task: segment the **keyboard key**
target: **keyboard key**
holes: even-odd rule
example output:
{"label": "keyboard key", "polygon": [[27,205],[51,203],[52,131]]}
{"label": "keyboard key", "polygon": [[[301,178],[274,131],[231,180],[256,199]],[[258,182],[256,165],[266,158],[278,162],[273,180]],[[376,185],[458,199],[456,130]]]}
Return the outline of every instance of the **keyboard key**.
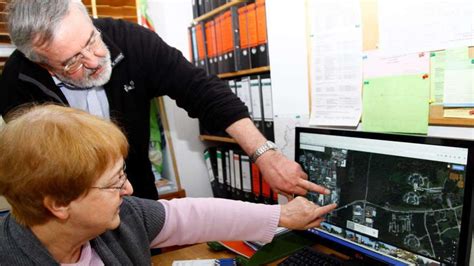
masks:
{"label": "keyboard key", "polygon": [[343,261],[334,257],[328,255],[317,251],[309,247],[304,248],[299,250],[292,254],[279,264],[277,265],[284,266],[293,266],[293,265],[297,266],[308,265],[308,266],[315,265],[327,265],[334,266],[343,265]]}

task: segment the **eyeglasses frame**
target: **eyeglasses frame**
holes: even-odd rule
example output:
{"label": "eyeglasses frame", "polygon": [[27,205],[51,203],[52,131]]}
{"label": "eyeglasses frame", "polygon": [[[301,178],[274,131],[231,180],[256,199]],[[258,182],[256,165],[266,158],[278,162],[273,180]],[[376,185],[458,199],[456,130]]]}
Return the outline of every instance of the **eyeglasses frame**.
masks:
{"label": "eyeglasses frame", "polygon": [[[64,66],[62,71],[66,74],[71,75],[77,72],[82,68],[84,67],[84,63],[81,60],[85,57],[84,54],[85,49],[89,52],[93,52],[98,47],[94,47],[102,41],[101,34],[100,30],[94,27],[93,33],[87,42],[85,47],[76,55],[70,59],[68,61]],[[80,62],[80,64],[73,68],[72,67],[73,63],[74,64],[78,62]]]}
{"label": "eyeglasses frame", "polygon": [[123,178],[122,184],[118,186],[93,186],[90,188],[94,188],[102,190],[115,190],[122,191],[128,179],[128,177],[126,173],[126,163],[124,162],[119,179]]}

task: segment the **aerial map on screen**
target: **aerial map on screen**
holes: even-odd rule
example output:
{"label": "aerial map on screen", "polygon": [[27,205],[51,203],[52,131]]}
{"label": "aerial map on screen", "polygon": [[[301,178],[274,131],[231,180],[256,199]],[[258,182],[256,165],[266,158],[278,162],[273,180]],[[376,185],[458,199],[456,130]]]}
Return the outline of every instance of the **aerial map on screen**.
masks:
{"label": "aerial map on screen", "polygon": [[321,205],[334,202],[338,203],[338,208],[325,218],[328,223],[368,236],[367,241],[371,238],[382,239],[384,243],[400,247],[424,256],[450,263],[455,262],[461,222],[465,166],[451,163],[432,161],[333,148],[325,148],[319,151],[311,150],[303,150],[298,159],[312,182],[322,185],[331,190],[331,195],[308,194],[308,198]]}

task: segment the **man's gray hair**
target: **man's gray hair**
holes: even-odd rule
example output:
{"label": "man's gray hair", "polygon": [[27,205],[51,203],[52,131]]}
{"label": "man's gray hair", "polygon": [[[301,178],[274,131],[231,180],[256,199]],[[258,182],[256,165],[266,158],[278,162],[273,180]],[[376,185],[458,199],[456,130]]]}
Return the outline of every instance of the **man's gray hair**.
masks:
{"label": "man's gray hair", "polygon": [[13,0],[7,5],[8,23],[8,28],[11,40],[16,47],[29,59],[34,62],[41,63],[47,63],[47,59],[36,53],[34,48],[47,44],[53,41],[55,36],[56,31],[64,17],[68,14],[70,3],[75,5],[88,16],[87,10],[83,3],[79,0]]}

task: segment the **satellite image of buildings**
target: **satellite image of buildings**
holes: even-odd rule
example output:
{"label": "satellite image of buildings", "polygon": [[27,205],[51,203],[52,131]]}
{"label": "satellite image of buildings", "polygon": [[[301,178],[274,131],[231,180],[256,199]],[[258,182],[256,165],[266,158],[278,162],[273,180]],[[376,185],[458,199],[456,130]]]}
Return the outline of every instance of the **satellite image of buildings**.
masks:
{"label": "satellite image of buildings", "polygon": [[[411,254],[401,254],[403,251],[392,246],[397,246],[426,257],[450,263],[456,262],[457,239],[460,233],[464,184],[463,167],[449,163],[346,150],[325,147],[323,151],[304,150],[298,160],[308,174],[310,181],[326,187],[332,191],[330,195],[310,193],[306,197],[321,205],[336,202],[339,207],[325,218],[328,223],[347,229],[340,232],[335,231],[327,224],[325,229],[341,234],[346,238],[359,238],[357,242],[413,262],[417,258],[410,258]],[[370,237],[383,239],[384,243],[372,242]],[[352,232],[362,233],[356,236]]]}

